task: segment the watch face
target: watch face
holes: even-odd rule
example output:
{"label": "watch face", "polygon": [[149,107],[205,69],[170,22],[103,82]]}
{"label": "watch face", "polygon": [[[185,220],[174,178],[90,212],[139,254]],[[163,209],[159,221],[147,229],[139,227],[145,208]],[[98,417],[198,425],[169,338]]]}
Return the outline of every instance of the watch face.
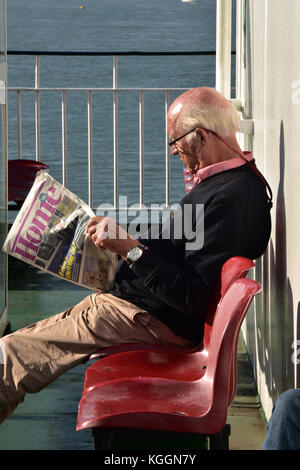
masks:
{"label": "watch face", "polygon": [[127,259],[132,262],[133,262],[137,261],[140,257],[142,255],[143,251],[139,246],[132,248],[127,254]]}

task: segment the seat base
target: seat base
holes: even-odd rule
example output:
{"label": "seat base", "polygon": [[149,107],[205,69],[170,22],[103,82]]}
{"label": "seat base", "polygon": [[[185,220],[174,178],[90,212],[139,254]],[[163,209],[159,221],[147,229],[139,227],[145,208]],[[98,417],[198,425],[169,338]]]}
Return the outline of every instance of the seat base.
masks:
{"label": "seat base", "polygon": [[226,424],[220,432],[210,435],[153,430],[124,428],[108,428],[98,427],[92,429],[94,446],[94,450],[114,450],[118,451],[125,450],[162,451],[165,450],[169,451],[186,450],[229,450],[230,425]]}

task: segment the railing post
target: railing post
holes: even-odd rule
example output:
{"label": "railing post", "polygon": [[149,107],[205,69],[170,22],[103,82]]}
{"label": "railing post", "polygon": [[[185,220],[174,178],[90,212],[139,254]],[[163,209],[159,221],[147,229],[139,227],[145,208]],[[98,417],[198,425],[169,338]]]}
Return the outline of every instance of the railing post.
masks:
{"label": "railing post", "polygon": [[65,89],[62,92],[62,183],[65,187],[67,184],[67,122],[66,118],[67,114],[66,93]]}
{"label": "railing post", "polygon": [[170,203],[170,152],[168,142],[169,142],[168,135],[168,126],[167,117],[170,104],[170,91],[168,90],[165,94],[165,126],[166,130],[165,159],[165,167],[166,171],[165,178],[165,201],[166,207],[169,207]]}
{"label": "railing post", "polygon": [[224,98],[231,99],[231,35],[232,13],[232,0],[217,0],[216,43],[216,89],[226,97]]}
{"label": "railing post", "polygon": [[88,193],[89,191],[88,197],[89,205],[92,209],[93,207],[93,177],[92,179],[93,173],[93,126],[92,103],[92,91],[88,91],[88,186]]}
{"label": "railing post", "polygon": [[119,205],[118,200],[118,90],[117,92],[118,84],[118,57],[114,55],[113,60],[113,118],[114,143],[114,207],[117,211]]}
{"label": "railing post", "polygon": [[17,90],[17,97],[18,115],[18,158],[21,159],[22,159],[22,126],[21,107],[21,90]]}
{"label": "railing post", "polygon": [[140,194],[140,198],[139,204],[140,202],[140,209],[144,203],[144,92],[140,90],[139,95],[139,147],[140,157],[139,161],[140,165],[139,170]]}
{"label": "railing post", "polygon": [[36,92],[35,101],[35,109],[36,129],[36,160],[40,162],[40,89],[39,91],[40,85],[40,56],[38,55],[36,56],[35,75],[35,94]]}

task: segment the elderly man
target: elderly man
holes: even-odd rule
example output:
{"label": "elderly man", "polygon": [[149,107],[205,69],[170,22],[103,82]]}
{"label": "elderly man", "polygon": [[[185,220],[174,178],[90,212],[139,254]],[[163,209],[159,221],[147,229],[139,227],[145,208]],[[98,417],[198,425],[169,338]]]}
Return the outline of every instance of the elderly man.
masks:
{"label": "elderly man", "polygon": [[[171,106],[168,115],[168,129],[172,155],[178,155],[194,177],[197,184],[181,201],[179,210],[166,229],[162,227],[161,236],[136,240],[116,225],[110,237],[111,220],[99,217],[91,219],[87,227],[88,235],[100,249],[108,249],[120,256],[120,262],[113,289],[110,293],[90,295],[79,304],[62,313],[39,322],[5,337],[0,342],[2,354],[0,394],[0,422],[4,420],[24,398],[26,393],[37,392],[72,367],[87,360],[90,354],[101,348],[111,345],[129,342],[167,343],[187,347],[201,342],[203,331],[204,316],[218,272],[225,261],[232,256],[243,256],[254,259],[262,255],[267,246],[270,234],[270,202],[266,190],[267,183],[256,168],[251,153],[242,153],[235,136],[238,129],[238,116],[231,104],[214,89],[204,87],[191,90],[178,97]],[[202,243],[191,242],[184,232],[180,239],[176,234],[176,225],[186,219],[187,208],[192,208],[189,219],[190,231],[197,235],[197,225],[204,228]],[[204,207],[203,213],[196,211],[198,206]],[[204,214],[201,225],[198,219]]]}

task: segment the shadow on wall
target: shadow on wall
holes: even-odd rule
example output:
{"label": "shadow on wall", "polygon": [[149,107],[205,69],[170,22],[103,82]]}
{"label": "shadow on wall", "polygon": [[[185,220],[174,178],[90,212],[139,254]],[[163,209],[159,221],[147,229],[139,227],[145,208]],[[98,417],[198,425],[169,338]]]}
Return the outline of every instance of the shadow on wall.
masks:
{"label": "shadow on wall", "polygon": [[[256,347],[251,349],[256,352],[261,369],[264,374],[269,393],[273,401],[285,390],[294,387],[294,362],[295,358],[293,354],[293,322],[294,300],[290,282],[287,276],[287,254],[285,195],[284,185],[285,181],[285,155],[284,124],[281,120],[280,131],[279,156],[280,175],[277,196],[272,210],[273,214],[273,225],[275,221],[275,240],[270,241],[268,249],[261,260],[257,260],[256,278],[263,286],[263,294],[256,297],[255,321],[257,338]],[[255,331],[252,337],[254,342]]]}
{"label": "shadow on wall", "polygon": [[[246,318],[247,332],[247,346],[255,374],[257,363],[265,377],[266,384],[270,396],[273,401],[285,390],[294,387],[294,362],[300,361],[300,299],[293,299],[293,294],[287,274],[287,252],[285,190],[285,145],[284,124],[281,120],[280,127],[280,135],[278,152],[280,173],[276,199],[272,211],[272,220],[275,231],[275,238],[271,239],[267,250],[263,257],[256,260],[255,279],[263,285],[263,292],[255,298],[254,304]],[[252,43],[251,11],[250,1],[245,4],[244,36],[246,40],[244,58],[246,89],[248,93],[246,101],[249,108],[248,117],[252,117],[252,99],[253,95],[252,80]],[[299,343],[294,344],[294,334],[293,316],[294,308],[298,308],[297,338],[299,338]],[[300,376],[296,385],[300,388]],[[299,358],[296,356],[299,348]]]}

